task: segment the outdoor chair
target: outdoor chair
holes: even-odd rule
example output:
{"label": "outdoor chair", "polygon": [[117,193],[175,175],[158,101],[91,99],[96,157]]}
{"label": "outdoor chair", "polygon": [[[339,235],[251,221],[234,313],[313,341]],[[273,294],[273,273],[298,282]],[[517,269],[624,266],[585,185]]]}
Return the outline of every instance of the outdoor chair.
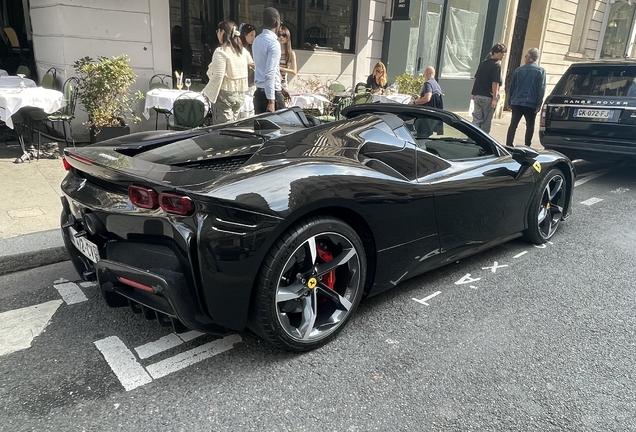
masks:
{"label": "outdoor chair", "polygon": [[336,104],[332,115],[324,115],[316,117],[323,123],[328,122],[337,121],[343,119],[342,112],[345,108],[353,104],[353,98],[349,97],[343,97]]}
{"label": "outdoor chair", "polygon": [[[47,114],[43,110],[39,109],[29,111],[29,116],[32,121],[43,123],[47,121],[52,123],[53,127],[56,123],[61,122],[66,146],[68,146],[70,137],[75,148],[75,142],[73,137],[72,124],[74,117],[80,81],[77,77],[70,77],[65,82],[63,86],[63,92],[66,105],[59,110],[51,114]],[[41,131],[38,126],[38,154],[39,154],[41,143]],[[68,124],[69,134],[67,135],[65,124]]]}
{"label": "outdoor chair", "polygon": [[367,91],[366,84],[365,82],[359,82],[355,85],[354,92],[355,94],[368,92]]}
{"label": "outdoor chair", "polygon": [[372,103],[373,101],[373,95],[370,93],[368,93],[364,92],[366,93],[361,93],[355,94],[355,95],[353,99],[353,104],[365,104]]}
{"label": "outdoor chair", "polygon": [[56,73],[57,73],[56,68],[52,67],[50,67],[43,76],[41,82],[41,87],[48,89],[55,89]]}
{"label": "outdoor chair", "polygon": [[342,84],[337,81],[332,81],[327,83],[327,87],[330,93],[339,93],[344,92],[346,91],[346,87]]}
{"label": "outdoor chair", "polygon": [[204,89],[206,85],[202,83],[191,84],[190,89],[191,91],[200,92]]}
{"label": "outdoor chair", "polygon": [[173,105],[172,116],[169,121],[170,129],[177,130],[185,130],[203,126],[206,116],[206,104],[196,97],[199,95],[192,95],[185,93],[174,101]]}
{"label": "outdoor chair", "polygon": [[[167,89],[171,88],[172,79],[171,75],[163,74],[157,74],[152,76],[149,82],[149,90],[159,88],[163,88]],[[158,130],[158,118],[159,114],[163,114],[165,118],[166,122],[166,128],[169,129],[169,119],[172,114],[170,110],[164,107],[160,106],[155,106],[151,109],[155,110],[156,116],[155,130]]]}
{"label": "outdoor chair", "polygon": [[16,72],[16,75],[24,75],[25,78],[30,78],[30,69],[28,66],[24,65],[19,65]]}

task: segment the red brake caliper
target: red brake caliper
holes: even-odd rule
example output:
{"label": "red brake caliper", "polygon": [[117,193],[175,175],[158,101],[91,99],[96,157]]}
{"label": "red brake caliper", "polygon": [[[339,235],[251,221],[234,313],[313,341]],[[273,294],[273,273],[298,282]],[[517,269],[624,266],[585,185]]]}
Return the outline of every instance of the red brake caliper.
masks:
{"label": "red brake caliper", "polygon": [[[323,245],[318,244],[317,251],[318,256],[325,264],[333,260],[333,257],[331,253],[325,249]],[[324,275],[321,279],[322,282],[331,289],[333,290],[335,283],[336,279],[335,270],[331,270],[331,271]]]}

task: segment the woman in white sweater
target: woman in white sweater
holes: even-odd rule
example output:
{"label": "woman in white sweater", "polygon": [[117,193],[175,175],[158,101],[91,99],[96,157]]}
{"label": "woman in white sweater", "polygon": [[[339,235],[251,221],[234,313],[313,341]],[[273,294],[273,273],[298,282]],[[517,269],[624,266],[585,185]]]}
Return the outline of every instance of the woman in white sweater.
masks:
{"label": "woman in white sweater", "polygon": [[237,120],[239,111],[244,101],[245,93],[248,88],[248,66],[253,63],[251,55],[242,45],[239,32],[234,22],[230,21],[223,21],[217,26],[216,35],[221,45],[215,50],[207,72],[209,79],[208,83],[202,92],[213,104],[213,118],[214,124],[220,124]]}

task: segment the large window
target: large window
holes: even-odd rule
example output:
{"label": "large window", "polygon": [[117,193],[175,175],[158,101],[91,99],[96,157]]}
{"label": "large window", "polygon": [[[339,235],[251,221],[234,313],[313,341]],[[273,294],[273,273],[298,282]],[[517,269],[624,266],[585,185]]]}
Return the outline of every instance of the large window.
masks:
{"label": "large window", "polygon": [[600,58],[621,58],[627,54],[628,48],[632,38],[632,29],[636,8],[636,3],[632,0],[616,0],[611,3],[600,54]]}
{"label": "large window", "polygon": [[470,78],[474,75],[481,60],[480,55],[483,40],[488,4],[488,0],[449,0],[448,14],[446,20],[441,76],[445,78],[455,77]]}
{"label": "large window", "polygon": [[267,7],[274,7],[280,12],[283,25],[289,28],[292,36],[292,44],[295,49],[322,49],[349,52],[354,52],[355,24],[355,18],[357,14],[357,0],[236,0],[238,7],[237,23],[245,22],[253,25],[260,31],[262,27],[262,12]]}

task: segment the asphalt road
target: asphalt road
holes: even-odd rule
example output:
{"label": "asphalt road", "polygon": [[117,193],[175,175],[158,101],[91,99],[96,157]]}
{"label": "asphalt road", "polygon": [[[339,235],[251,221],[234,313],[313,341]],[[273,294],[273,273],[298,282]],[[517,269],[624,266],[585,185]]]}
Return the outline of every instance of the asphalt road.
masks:
{"label": "asphalt road", "polygon": [[221,339],[205,335],[179,339],[153,321],[148,321],[126,309],[107,309],[95,286],[81,286],[69,262],[0,277],[0,343],[20,332],[6,323],[19,321],[22,311],[29,311],[48,327],[25,329],[34,337],[27,349],[0,354],[0,431],[118,430],[215,431],[259,430],[363,431],[374,430],[619,431],[636,430],[636,340],[634,259],[636,252],[636,170],[632,167],[579,164],[573,215],[543,249],[518,240],[398,285],[396,289],[363,302],[352,322],[338,338],[321,349],[300,356],[277,351],[247,332]]}

